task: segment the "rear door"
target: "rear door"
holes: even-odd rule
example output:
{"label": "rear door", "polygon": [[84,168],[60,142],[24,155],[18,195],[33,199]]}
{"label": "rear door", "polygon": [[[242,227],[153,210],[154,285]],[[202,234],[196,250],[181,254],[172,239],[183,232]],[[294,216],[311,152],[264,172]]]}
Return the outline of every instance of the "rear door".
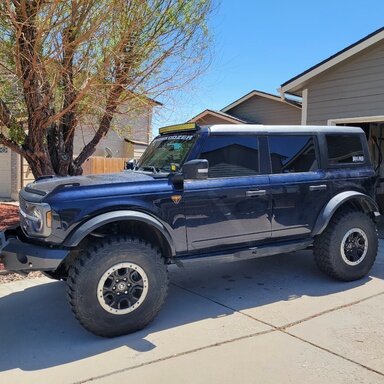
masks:
{"label": "rear door", "polygon": [[319,167],[319,154],[316,136],[308,134],[298,135],[272,135],[268,137],[271,166],[270,182],[272,199],[272,237],[284,237],[288,236],[303,237],[309,236],[320,211],[332,196],[331,185],[326,172]]}
{"label": "rear door", "polygon": [[[268,175],[260,170],[260,146],[258,137],[254,135],[212,135],[208,137],[204,145],[200,158],[209,160],[209,176],[207,180],[186,180],[184,184],[184,199],[186,217],[188,246],[189,251],[215,247],[221,248],[249,244],[259,240],[263,240],[271,236],[271,200]],[[266,154],[266,143],[263,148]]]}

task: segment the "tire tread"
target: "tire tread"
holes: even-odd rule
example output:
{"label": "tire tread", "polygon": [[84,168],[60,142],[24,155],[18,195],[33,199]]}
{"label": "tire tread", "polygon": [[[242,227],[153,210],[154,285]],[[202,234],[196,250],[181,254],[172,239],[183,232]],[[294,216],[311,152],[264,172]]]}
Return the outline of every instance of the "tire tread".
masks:
{"label": "tire tread", "polygon": [[[315,238],[314,245],[314,255],[315,261],[319,269],[326,274],[336,279],[344,281],[349,281],[349,279],[337,268],[330,255],[331,253],[332,246],[335,229],[341,222],[350,220],[359,216],[365,219],[369,216],[361,211],[355,211],[347,209],[338,212],[333,216],[323,233]],[[378,248],[378,242],[376,241],[375,249],[373,250],[376,256]],[[377,229],[375,225],[375,235],[377,239]]]}
{"label": "tire tread", "polygon": [[103,251],[114,245],[126,244],[128,248],[130,243],[136,247],[144,248],[141,251],[151,251],[151,257],[155,256],[155,263],[159,273],[164,273],[164,268],[166,276],[165,282],[161,287],[162,292],[161,296],[163,300],[155,305],[145,318],[142,319],[133,330],[125,333],[136,331],[141,329],[148,325],[153,320],[160,310],[168,293],[169,281],[169,277],[165,261],[161,254],[160,250],[152,244],[139,238],[133,237],[128,237],[123,235],[119,235],[106,238],[98,242],[92,247],[92,251],[86,251],[82,252],[71,267],[69,268],[66,291],[71,310],[76,318],[85,329],[99,336],[106,337],[112,337],[121,335],[122,333],[113,329],[100,331],[94,325],[93,319],[83,316],[80,309],[81,307],[80,301],[81,297],[77,292],[77,280],[91,267],[94,262],[103,257]]}

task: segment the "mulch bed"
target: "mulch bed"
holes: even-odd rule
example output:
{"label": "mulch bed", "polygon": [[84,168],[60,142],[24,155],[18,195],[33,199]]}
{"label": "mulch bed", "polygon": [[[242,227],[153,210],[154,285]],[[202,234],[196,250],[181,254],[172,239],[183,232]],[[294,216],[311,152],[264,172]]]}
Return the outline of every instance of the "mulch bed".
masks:
{"label": "mulch bed", "polygon": [[[19,220],[19,207],[9,204],[0,204],[0,231],[2,231],[9,227],[11,227],[18,224]],[[40,277],[43,275],[39,272],[29,272],[27,276],[13,273],[11,273],[4,271],[0,271],[0,283],[6,283],[15,281],[19,280],[23,280],[26,278],[33,278]]]}
{"label": "mulch bed", "polygon": [[18,207],[13,205],[7,204],[0,204],[0,231],[4,230],[8,227],[16,225],[19,221],[19,211]]}

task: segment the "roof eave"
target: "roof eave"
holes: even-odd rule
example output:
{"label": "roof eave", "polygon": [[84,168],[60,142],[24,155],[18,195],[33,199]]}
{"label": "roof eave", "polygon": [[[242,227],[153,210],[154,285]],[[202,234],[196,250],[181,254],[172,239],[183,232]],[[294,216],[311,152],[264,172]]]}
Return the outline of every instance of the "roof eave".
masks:
{"label": "roof eave", "polygon": [[235,101],[222,109],[220,110],[225,113],[229,110],[241,104],[246,101],[252,97],[256,96],[266,98],[271,100],[274,101],[283,103],[287,105],[301,109],[301,106],[297,104],[288,102],[288,101],[283,99],[279,96],[264,92],[255,90],[254,90],[240,98]]}
{"label": "roof eave", "polygon": [[125,142],[137,145],[148,146],[149,144],[149,143],[141,141],[125,138],[124,139]]}
{"label": "roof eave", "polygon": [[220,119],[226,120],[235,124],[244,124],[245,122],[238,119],[236,117],[226,116],[223,115],[214,111],[208,109],[206,110],[205,110],[188,121],[189,122],[195,122],[195,121],[204,117],[207,115],[211,115],[215,117],[222,118]]}
{"label": "roof eave", "polygon": [[347,47],[303,72],[289,80],[281,85],[281,92],[291,94],[298,95],[298,92],[303,89],[308,82],[315,77],[334,66],[368,48],[384,39],[384,26]]}

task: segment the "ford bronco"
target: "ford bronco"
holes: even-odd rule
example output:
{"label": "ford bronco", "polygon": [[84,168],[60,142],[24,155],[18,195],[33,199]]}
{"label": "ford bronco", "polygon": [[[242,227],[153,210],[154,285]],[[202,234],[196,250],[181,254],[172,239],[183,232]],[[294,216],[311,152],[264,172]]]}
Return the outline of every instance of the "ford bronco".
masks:
{"label": "ford bronco", "polygon": [[20,192],[20,226],[0,233],[0,260],[9,271],[41,270],[50,277],[66,281],[68,298],[75,316],[86,329],[100,336],[111,337],[140,330],[153,320],[165,301],[168,288],[167,266],[205,258],[216,259],[241,260],[312,248],[315,261],[320,270],[334,278],[345,281],[360,279],[369,272],[376,258],[378,243],[375,220],[380,213],[375,200],[376,175],[370,160],[365,133],[358,127],[344,127],[229,125],[197,126],[193,123],[163,128],[138,161],[127,163],[130,169],[117,174],[70,177],[43,177],[30,184]]}

